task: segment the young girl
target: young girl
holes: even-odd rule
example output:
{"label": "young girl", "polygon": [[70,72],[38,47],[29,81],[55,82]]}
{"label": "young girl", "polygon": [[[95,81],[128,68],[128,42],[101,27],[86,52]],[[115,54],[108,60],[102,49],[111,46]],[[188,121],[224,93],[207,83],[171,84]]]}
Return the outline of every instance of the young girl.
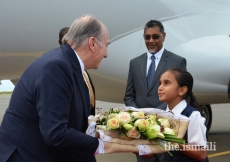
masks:
{"label": "young girl", "polygon": [[204,161],[208,161],[206,147],[207,142],[206,137],[206,128],[204,124],[205,120],[197,109],[198,105],[195,97],[192,92],[193,84],[193,79],[192,75],[188,72],[184,70],[177,68],[173,68],[175,69],[170,69],[163,73],[160,79],[160,85],[158,89],[158,93],[160,101],[167,103],[167,107],[166,111],[170,111],[174,114],[177,115],[181,114],[189,117],[190,121],[187,132],[184,137],[188,144],[189,145],[179,145],[180,149],[176,151],[170,151],[174,156],[170,156],[167,152],[165,156],[168,162],[174,161],[179,162],[189,162]]}

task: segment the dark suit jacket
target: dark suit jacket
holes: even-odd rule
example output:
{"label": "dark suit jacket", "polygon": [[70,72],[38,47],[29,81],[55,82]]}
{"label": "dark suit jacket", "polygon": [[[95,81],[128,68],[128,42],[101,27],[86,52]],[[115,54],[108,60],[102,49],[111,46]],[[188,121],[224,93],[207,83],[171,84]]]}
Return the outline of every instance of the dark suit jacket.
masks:
{"label": "dark suit jacket", "polygon": [[88,72],[86,71],[87,74],[91,85],[93,90],[94,95],[94,106],[92,107],[91,108],[91,115],[95,115],[95,107],[96,107],[95,104],[96,104],[95,101],[96,98],[95,97],[96,96],[95,93],[95,89],[92,81],[90,76]]}
{"label": "dark suit jacket", "polygon": [[79,159],[76,161],[88,162],[94,154],[98,146],[98,139],[92,137],[85,134],[88,123],[87,119],[89,110],[89,98],[87,101],[87,88],[84,82],[80,65],[75,53],[69,45],[63,45],[45,54],[38,59],[27,68],[21,77],[13,92],[8,109],[7,109],[2,122],[0,132],[0,161],[3,162],[10,158],[10,161],[15,161],[11,159],[18,159],[17,162],[24,161],[37,161],[54,162],[73,161],[73,159]]}
{"label": "dark suit jacket", "polygon": [[150,90],[148,90],[147,82],[146,77],[147,55],[147,52],[135,58],[130,61],[129,72],[127,84],[126,91],[124,99],[126,106],[131,106],[139,108],[143,108],[148,107],[158,108],[162,109],[166,107],[166,104],[161,104],[163,103],[159,101],[158,93],[159,81],[161,75],[168,69],[178,67],[182,68],[186,70],[186,59],[171,52],[165,49],[163,53],[154,75],[154,77]]}

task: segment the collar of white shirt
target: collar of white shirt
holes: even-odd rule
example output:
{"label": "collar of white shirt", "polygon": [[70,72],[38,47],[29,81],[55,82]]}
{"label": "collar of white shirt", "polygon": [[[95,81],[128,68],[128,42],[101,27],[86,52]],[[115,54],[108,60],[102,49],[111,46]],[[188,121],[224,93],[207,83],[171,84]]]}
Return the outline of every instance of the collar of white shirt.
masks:
{"label": "collar of white shirt", "polygon": [[[162,47],[162,49],[153,55],[155,56],[155,59],[159,60],[161,57],[164,51],[164,47]],[[148,51],[147,50],[147,55],[148,59],[151,59],[151,57],[153,54],[152,54]]]}
{"label": "collar of white shirt", "polygon": [[75,53],[79,61],[82,73],[83,76],[84,70],[84,65],[82,61],[79,56],[75,50],[73,50]]}
{"label": "collar of white shirt", "polygon": [[[183,100],[175,106],[171,111],[174,113],[172,114],[179,115],[180,115],[183,110],[187,107],[187,102],[184,100]],[[168,108],[168,104],[166,110],[167,112],[171,110]]]}

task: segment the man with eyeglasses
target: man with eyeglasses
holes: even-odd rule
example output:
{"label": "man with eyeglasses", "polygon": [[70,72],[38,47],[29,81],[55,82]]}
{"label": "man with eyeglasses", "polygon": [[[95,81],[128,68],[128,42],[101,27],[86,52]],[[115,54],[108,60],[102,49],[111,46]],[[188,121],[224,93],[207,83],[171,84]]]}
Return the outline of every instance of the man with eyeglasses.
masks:
{"label": "man with eyeglasses", "polygon": [[[138,108],[146,108],[148,107],[157,108],[165,110],[167,105],[159,101],[158,92],[159,83],[159,79],[162,73],[163,73],[168,69],[178,67],[186,70],[186,59],[173,53],[169,51],[164,48],[163,43],[166,37],[162,23],[156,20],[151,20],[144,26],[144,33],[143,37],[147,48],[147,52],[135,58],[130,61],[129,69],[129,73],[128,77],[126,90],[124,100],[126,106],[132,106]],[[165,162],[163,154],[158,154],[148,159],[138,156],[137,157],[138,162]]]}

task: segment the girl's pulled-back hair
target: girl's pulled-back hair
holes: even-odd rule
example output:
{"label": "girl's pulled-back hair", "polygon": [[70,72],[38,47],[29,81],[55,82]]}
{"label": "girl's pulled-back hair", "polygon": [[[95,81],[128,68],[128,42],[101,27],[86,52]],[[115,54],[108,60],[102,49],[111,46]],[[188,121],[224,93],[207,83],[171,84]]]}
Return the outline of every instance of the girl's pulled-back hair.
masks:
{"label": "girl's pulled-back hair", "polygon": [[180,68],[173,68],[168,70],[166,70],[173,73],[177,82],[180,87],[186,86],[188,89],[185,95],[185,99],[189,105],[193,107],[198,109],[199,111],[199,106],[197,102],[196,98],[193,94],[192,90],[193,86],[193,78],[191,74],[185,70],[184,70]]}

